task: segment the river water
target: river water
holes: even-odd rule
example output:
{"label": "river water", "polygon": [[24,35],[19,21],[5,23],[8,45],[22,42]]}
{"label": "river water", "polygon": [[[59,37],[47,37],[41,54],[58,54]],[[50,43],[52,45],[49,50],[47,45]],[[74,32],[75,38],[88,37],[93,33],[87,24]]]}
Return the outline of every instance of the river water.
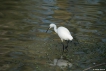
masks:
{"label": "river water", "polygon": [[[81,71],[85,69],[105,62],[106,56],[106,1],[104,0],[0,0],[0,71],[63,71]],[[58,59],[61,57],[62,49],[61,40],[53,30],[53,29],[49,30],[48,33],[45,33],[50,23],[54,23],[58,26],[64,26],[68,28],[74,37],[76,37],[79,42],[76,46],[72,43],[70,43],[68,49],[69,49],[67,53],[63,54],[63,58],[67,60],[73,64],[74,65],[70,68],[66,67],[65,69],[62,69],[57,66],[56,67],[50,66],[50,63],[52,63],[54,59]],[[106,69],[106,65],[102,65],[95,68],[102,69]],[[90,71],[92,71],[94,68],[91,68]]]}

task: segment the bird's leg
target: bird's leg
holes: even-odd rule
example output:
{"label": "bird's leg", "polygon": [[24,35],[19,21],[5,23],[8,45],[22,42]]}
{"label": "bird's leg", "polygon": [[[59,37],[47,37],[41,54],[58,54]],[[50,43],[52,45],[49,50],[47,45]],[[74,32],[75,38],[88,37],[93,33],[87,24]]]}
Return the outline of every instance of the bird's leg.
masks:
{"label": "bird's leg", "polygon": [[64,51],[64,43],[63,42],[61,43],[63,46],[63,53]]}
{"label": "bird's leg", "polygon": [[68,50],[67,48],[68,48],[69,39],[68,41],[67,39],[67,44],[65,48],[68,52]]}

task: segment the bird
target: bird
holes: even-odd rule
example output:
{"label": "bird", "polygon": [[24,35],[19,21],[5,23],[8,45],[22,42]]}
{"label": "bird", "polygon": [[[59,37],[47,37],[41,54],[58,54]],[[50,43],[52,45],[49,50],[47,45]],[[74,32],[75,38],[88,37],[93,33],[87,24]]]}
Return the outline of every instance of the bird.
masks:
{"label": "bird", "polygon": [[[66,27],[61,26],[57,28],[57,26],[53,23],[52,22],[49,26],[49,27],[46,32],[46,34],[48,30],[52,28],[54,28],[54,30],[58,35],[60,38],[62,42],[63,48],[63,53],[66,49],[68,52],[68,49],[67,49],[69,41],[72,41],[73,39],[73,37],[70,32]],[[67,44],[64,48],[64,43],[63,42],[64,40],[67,41]]]}

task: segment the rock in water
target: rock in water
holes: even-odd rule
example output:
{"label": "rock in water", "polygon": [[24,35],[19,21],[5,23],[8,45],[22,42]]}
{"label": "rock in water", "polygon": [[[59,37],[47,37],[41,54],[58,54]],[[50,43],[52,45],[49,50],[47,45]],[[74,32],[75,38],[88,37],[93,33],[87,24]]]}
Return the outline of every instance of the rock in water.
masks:
{"label": "rock in water", "polygon": [[61,58],[62,59],[54,59],[53,63],[54,61],[54,63],[49,65],[54,66],[59,66],[60,68],[64,68],[68,66],[70,69],[72,67],[72,63],[71,63],[68,61]]}

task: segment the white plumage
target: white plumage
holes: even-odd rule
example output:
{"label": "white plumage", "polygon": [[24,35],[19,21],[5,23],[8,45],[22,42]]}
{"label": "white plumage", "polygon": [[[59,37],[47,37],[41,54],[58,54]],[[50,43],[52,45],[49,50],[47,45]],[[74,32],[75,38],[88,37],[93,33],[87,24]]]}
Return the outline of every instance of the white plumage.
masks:
{"label": "white plumage", "polygon": [[[56,25],[52,23],[51,25],[50,23],[50,26],[46,32],[51,28],[54,28],[54,31],[57,33],[63,43],[63,40],[68,40],[66,41],[70,40],[71,42],[73,39],[72,35],[71,34],[67,28],[63,27],[62,26],[57,28],[57,26]],[[63,52],[65,48],[66,50],[68,46],[68,42],[67,43],[67,45],[64,49],[64,43],[63,46]]]}
{"label": "white plumage", "polygon": [[[48,29],[53,28],[55,29],[53,30],[57,33],[63,43],[63,40],[72,40],[73,38],[71,35],[71,34],[67,28],[63,27],[62,26],[57,28],[57,26],[56,25],[52,23],[51,25],[50,23],[50,28]],[[48,30],[47,29],[47,31],[48,31]]]}
{"label": "white plumage", "polygon": [[64,27],[60,27],[57,29],[57,33],[60,38],[61,38],[61,39],[63,43],[63,40],[72,40],[73,38],[70,33],[68,29]]}

